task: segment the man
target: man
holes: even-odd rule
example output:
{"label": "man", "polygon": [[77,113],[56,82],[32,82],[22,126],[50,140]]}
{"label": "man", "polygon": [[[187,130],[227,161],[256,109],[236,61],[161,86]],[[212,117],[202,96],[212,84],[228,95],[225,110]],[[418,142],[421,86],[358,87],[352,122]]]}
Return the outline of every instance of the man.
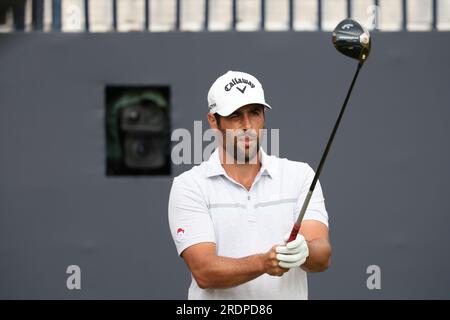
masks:
{"label": "man", "polygon": [[262,85],[254,76],[243,72],[229,71],[214,82],[208,93],[209,112],[207,116],[210,126],[220,132],[221,141],[218,147],[208,160],[175,178],[173,183],[169,200],[169,224],[178,252],[185,261],[193,276],[188,299],[307,299],[307,281],[306,272],[320,272],[329,268],[331,251],[328,235],[328,218],[319,182],[317,184],[296,239],[289,243],[285,243],[302,205],[315,173],[308,164],[267,155],[259,145],[265,122],[265,111],[272,108],[265,101]]}

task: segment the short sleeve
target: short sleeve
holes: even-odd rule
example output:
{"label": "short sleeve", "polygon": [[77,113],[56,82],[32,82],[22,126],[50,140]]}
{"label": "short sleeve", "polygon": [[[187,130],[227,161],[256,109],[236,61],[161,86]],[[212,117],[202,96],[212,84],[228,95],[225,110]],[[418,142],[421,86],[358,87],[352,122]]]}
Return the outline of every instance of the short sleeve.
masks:
{"label": "short sleeve", "polygon": [[[316,220],[321,222],[327,226],[329,226],[328,219],[328,214],[325,207],[325,201],[320,183],[320,181],[317,181],[313,194],[311,198],[304,216],[303,220]],[[307,168],[305,174],[305,179],[302,186],[300,195],[297,202],[297,212],[300,212],[307,195],[315,174],[314,170],[306,163]]]}
{"label": "short sleeve", "polygon": [[213,224],[209,212],[206,202],[200,188],[194,181],[182,176],[174,178],[170,194],[168,208],[168,216],[171,233],[179,255],[188,247],[201,242],[216,242]]}

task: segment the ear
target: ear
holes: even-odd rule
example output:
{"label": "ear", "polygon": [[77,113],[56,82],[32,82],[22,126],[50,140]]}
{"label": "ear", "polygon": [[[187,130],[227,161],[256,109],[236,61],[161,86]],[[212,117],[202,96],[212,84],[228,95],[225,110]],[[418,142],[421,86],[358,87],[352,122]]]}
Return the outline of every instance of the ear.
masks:
{"label": "ear", "polygon": [[216,119],[214,115],[210,113],[208,113],[207,116],[207,118],[211,128],[214,129],[218,129],[218,125]]}

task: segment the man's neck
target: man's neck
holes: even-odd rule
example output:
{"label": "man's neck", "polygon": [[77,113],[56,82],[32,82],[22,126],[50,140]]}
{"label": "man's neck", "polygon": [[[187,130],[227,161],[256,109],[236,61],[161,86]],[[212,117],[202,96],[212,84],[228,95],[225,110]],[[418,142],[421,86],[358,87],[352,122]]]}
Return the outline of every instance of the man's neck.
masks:
{"label": "man's neck", "polygon": [[250,161],[250,163],[244,163],[240,164],[236,163],[227,163],[226,159],[227,157],[224,150],[220,148],[219,155],[221,163],[226,173],[237,182],[241,184],[249,191],[261,167],[260,155],[261,155],[259,150],[256,156],[256,161]]}

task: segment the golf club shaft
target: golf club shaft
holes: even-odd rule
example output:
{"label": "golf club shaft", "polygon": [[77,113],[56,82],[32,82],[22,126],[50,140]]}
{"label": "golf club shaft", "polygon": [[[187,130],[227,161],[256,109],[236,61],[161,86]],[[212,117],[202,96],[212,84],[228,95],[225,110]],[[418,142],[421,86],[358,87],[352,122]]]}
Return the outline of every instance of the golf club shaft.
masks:
{"label": "golf club shaft", "polygon": [[339,115],[334,126],[323,154],[309,189],[309,191],[306,197],[297,220],[293,227],[289,238],[287,242],[290,242],[295,239],[299,231],[303,218],[319,177],[332,143],[334,139],[335,135],[340,123],[350,96],[360,70],[363,64],[363,61],[359,61],[358,66],[352,81]]}

